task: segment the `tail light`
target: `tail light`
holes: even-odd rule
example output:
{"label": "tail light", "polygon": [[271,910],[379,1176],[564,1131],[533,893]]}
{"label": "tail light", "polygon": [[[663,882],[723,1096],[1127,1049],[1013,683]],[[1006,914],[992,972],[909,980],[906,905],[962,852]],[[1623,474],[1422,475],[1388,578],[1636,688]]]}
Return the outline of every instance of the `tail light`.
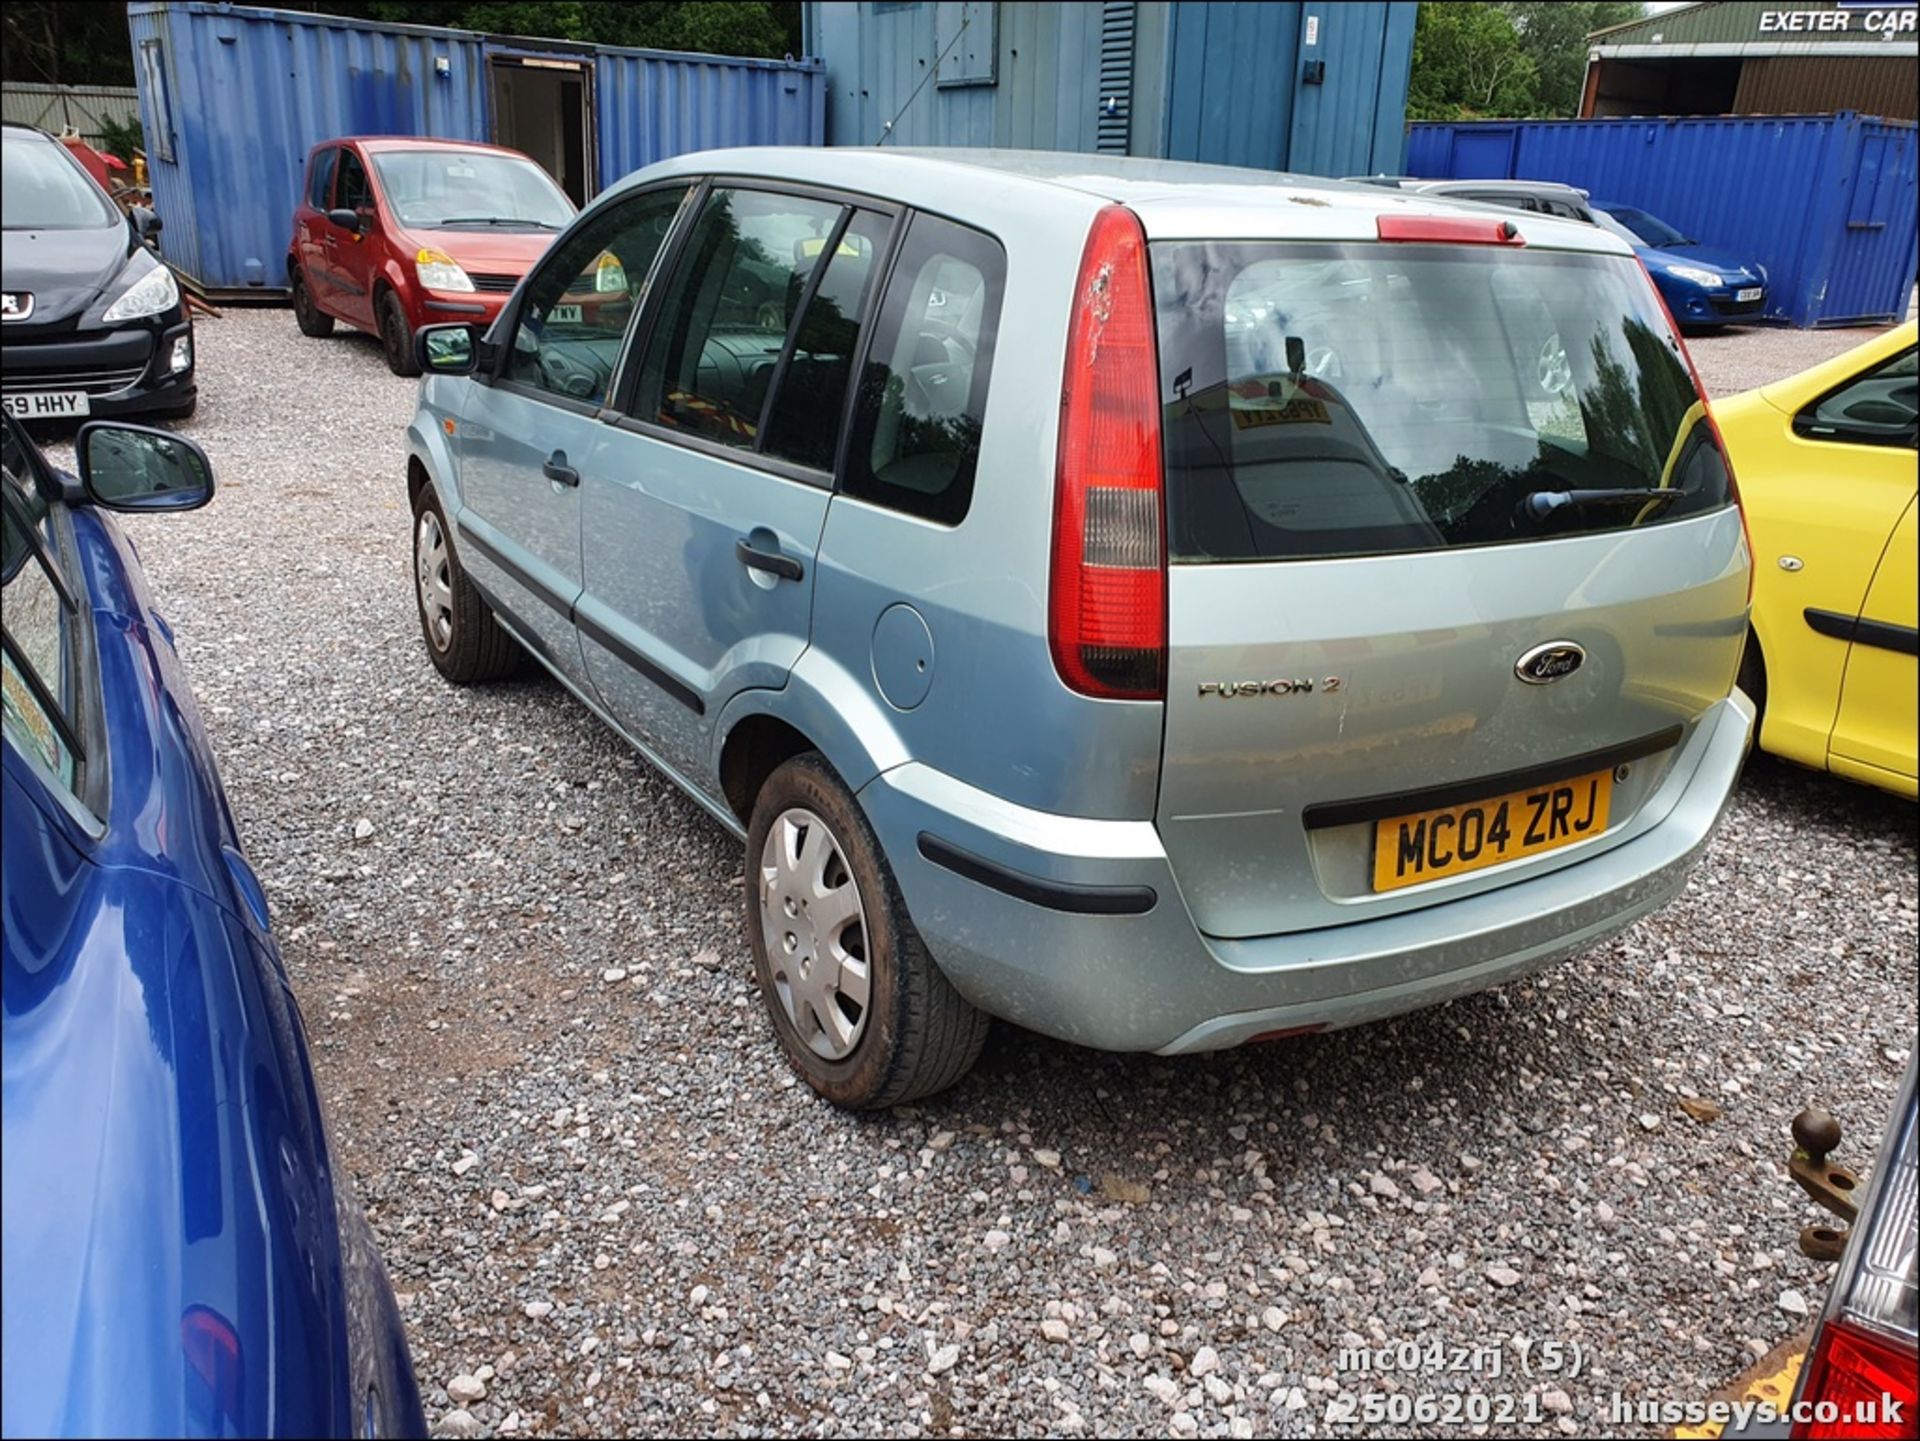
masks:
{"label": "tail light", "polygon": [[1796,1394],[1794,1438],[1890,1438],[1915,1436],[1920,1403],[1920,1279],[1916,1275],[1916,1113],[1911,1070],[1894,1123],[1897,1133],[1883,1153],[1862,1208]]}
{"label": "tail light", "polygon": [[1166,622],[1165,496],[1160,431],[1157,357],[1145,238],[1137,217],[1123,206],[1112,205],[1094,219],[1079,271],[1069,332],[1057,461],[1049,604],[1049,638],[1055,665],[1063,682],[1076,692],[1107,699],[1159,699],[1165,694]]}
{"label": "tail light", "polygon": [[1644,261],[1636,257],[1646,282],[1658,305],[1690,376],[1695,393],[1702,403],[1706,420],[1726,471],[1729,494],[1741,518],[1744,539],[1749,558],[1747,604],[1751,607],[1754,591],[1755,553],[1752,541],[1751,530],[1739,492],[1736,473],[1730,454],[1713,413],[1711,401],[1687,347],[1682,333]]}

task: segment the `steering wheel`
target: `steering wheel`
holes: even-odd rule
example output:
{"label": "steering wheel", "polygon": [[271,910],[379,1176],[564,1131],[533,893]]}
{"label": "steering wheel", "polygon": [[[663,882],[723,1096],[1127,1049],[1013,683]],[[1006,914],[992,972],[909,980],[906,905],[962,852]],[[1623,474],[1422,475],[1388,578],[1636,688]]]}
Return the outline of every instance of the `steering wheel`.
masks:
{"label": "steering wheel", "polygon": [[923,337],[947,343],[963,352],[961,359],[910,365],[905,378],[917,409],[923,414],[935,414],[951,408],[939,403],[932,391],[932,377],[938,375],[943,385],[957,368],[971,371],[978,350],[977,341],[968,337],[953,322],[933,317],[922,317],[918,333]]}

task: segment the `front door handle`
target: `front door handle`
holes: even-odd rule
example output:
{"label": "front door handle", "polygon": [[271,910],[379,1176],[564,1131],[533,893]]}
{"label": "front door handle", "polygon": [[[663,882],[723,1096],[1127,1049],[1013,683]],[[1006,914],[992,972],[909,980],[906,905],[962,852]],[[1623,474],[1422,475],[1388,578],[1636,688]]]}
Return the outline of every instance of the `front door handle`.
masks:
{"label": "front door handle", "polygon": [[749,538],[743,537],[736,540],[736,557],[745,565],[751,569],[764,571],[784,579],[797,582],[802,579],[804,572],[801,562],[776,551],[769,551],[758,548]]}
{"label": "front door handle", "polygon": [[579,487],[581,477],[577,469],[569,465],[564,450],[555,450],[543,464],[543,475],[551,481],[571,487]]}

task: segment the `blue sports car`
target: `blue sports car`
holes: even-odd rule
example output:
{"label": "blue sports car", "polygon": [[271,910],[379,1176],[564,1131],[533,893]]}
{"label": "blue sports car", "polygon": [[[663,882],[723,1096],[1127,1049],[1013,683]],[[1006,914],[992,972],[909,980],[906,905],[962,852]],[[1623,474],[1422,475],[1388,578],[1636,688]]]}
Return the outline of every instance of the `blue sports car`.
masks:
{"label": "blue sports car", "polygon": [[399,1315],[369,1233],[331,1161],[302,1028],[259,884],[244,858],[180,661],[129,543],[107,512],[190,510],[213,494],[207,457],[189,439],[121,422],[92,422],[76,436],[78,479],[54,469],[10,415],[4,418],[4,582],[0,586],[4,776],[0,901],[4,922],[0,1100],[4,1102],[4,1367],[0,1427],[6,1436],[288,1436],[425,1435],[424,1420]]}
{"label": "blue sports car", "polygon": [[1596,223],[1628,241],[1645,264],[1675,321],[1686,330],[1759,319],[1765,307],[1768,274],[1764,265],[1731,252],[1705,246],[1641,208],[1621,203],[1590,201]]}

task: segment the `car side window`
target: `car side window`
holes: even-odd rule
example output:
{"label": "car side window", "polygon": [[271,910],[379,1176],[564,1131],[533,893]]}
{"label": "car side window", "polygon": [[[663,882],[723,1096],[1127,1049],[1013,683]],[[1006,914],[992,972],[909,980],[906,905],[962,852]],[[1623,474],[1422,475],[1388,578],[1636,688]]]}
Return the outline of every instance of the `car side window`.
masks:
{"label": "car side window", "polygon": [[58,574],[49,510],[23,474],[12,466],[13,443],[8,444],[9,462],[0,477],[4,493],[4,581],[0,583],[0,613],[4,618],[4,646],[0,648],[0,727],[9,743],[36,761],[77,800],[81,757],[75,740],[77,708],[77,619]]}
{"label": "car side window", "polygon": [[366,169],[358,156],[351,149],[336,152],[339,156],[336,207],[357,210],[371,208],[373,202]]}
{"label": "car side window", "polygon": [[[759,449],[761,421],[785,344],[814,269],[820,265],[845,208],[832,201],[752,189],[716,188],[710,193],[662,295],[657,320],[653,321],[631,411],[638,419],[738,449]],[[874,230],[863,234],[871,265]],[[808,358],[801,367],[810,374],[814,362]]]}
{"label": "car side window", "polygon": [[1792,428],[1803,438],[1818,441],[1916,447],[1916,424],[1920,416],[1920,373],[1916,364],[1916,349],[1910,347],[1873,369],[1855,377],[1814,402],[1795,417]]}
{"label": "car side window", "polygon": [[501,377],[590,406],[604,403],[631,319],[642,300],[650,269],[692,187],[679,185],[642,192],[593,214],[560,239],[527,281]]}
{"label": "car side window", "polygon": [[870,211],[854,210],[800,317],[768,405],[762,452],[822,471],[833,469],[841,421],[861,328],[891,219]]}
{"label": "car side window", "polygon": [[334,175],[340,152],[337,147],[329,147],[315,153],[311,163],[309,184],[308,201],[313,208],[323,212],[331,208],[331,197]]}
{"label": "car side window", "polygon": [[876,318],[872,344],[861,376],[842,482],[846,494],[948,525],[959,524],[970,506],[1005,283],[1005,254],[998,242],[981,232],[935,216],[915,215],[901,246]]}

